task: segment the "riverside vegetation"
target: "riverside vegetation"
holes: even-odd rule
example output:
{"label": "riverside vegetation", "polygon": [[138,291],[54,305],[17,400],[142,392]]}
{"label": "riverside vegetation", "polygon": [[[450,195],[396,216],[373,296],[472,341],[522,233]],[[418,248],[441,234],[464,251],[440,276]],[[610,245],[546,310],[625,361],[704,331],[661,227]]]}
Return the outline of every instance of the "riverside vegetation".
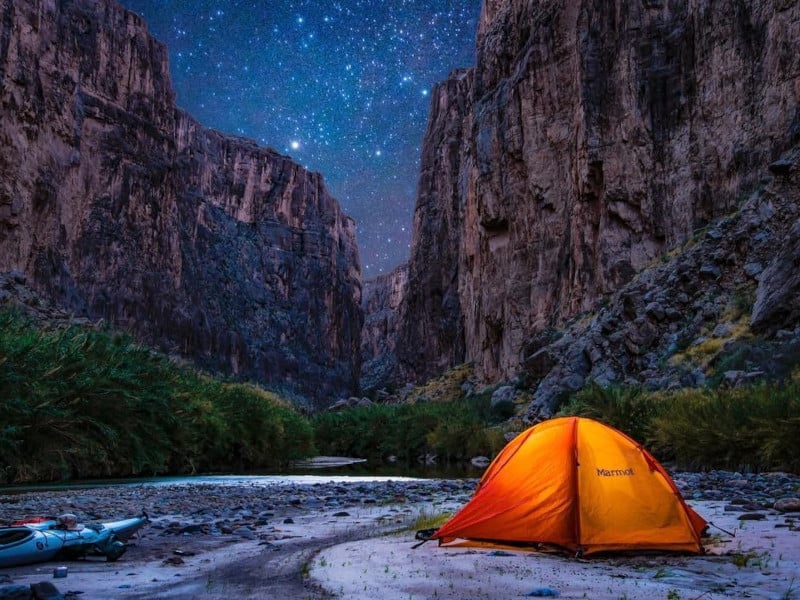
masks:
{"label": "riverside vegetation", "polygon": [[[399,464],[414,465],[421,457],[436,455],[439,462],[460,462],[477,455],[493,456],[504,446],[506,433],[524,428],[512,403],[491,404],[491,389],[465,397],[456,393],[435,401],[361,407],[307,417],[278,395],[252,385],[223,381],[181,366],[122,334],[75,326],[49,329],[12,308],[1,308],[0,313],[0,481],[8,483],[88,478],[283,468],[295,460],[319,454],[349,455],[380,462],[392,456]],[[660,459],[688,469],[800,470],[800,382],[794,377],[782,382],[763,383],[741,389],[708,388],[651,393],[638,388],[586,388],[567,401],[560,413],[591,416],[620,429],[644,444]]]}
{"label": "riverside vegetation", "polygon": [[124,335],[77,327],[45,329],[15,310],[4,309],[0,311],[0,396],[4,405],[0,418],[0,455],[3,459],[0,480],[13,482],[109,476],[126,476],[274,467],[293,459],[308,456],[313,452],[311,424],[277,396],[254,386],[224,382],[176,365]]}

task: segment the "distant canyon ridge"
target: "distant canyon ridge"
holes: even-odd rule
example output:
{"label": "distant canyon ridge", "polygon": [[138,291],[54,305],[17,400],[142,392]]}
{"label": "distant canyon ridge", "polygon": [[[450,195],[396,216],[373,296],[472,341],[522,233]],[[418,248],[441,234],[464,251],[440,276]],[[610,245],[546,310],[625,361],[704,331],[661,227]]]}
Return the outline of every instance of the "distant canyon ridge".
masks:
{"label": "distant canyon ridge", "polygon": [[796,257],[800,123],[800,2],[786,0],[693,2],[660,0],[578,1],[485,0],[477,34],[475,67],[457,70],[435,89],[423,145],[409,264],[363,284],[353,222],[327,192],[321,176],[254,142],[207,129],[175,105],[165,48],[148,34],[144,21],[110,0],[4,0],[0,13],[0,271],[18,271],[37,292],[78,315],[103,320],[170,354],[187,357],[206,369],[260,382],[324,407],[345,396],[423,381],[461,363],[473,363],[477,382],[511,382],[530,396],[529,419],[552,410],[564,395],[594,380],[604,384],[637,382],[654,388],[702,384],[711,362],[671,360],[705,337],[735,345],[743,330],[786,345],[795,343],[798,283],[791,267]]}

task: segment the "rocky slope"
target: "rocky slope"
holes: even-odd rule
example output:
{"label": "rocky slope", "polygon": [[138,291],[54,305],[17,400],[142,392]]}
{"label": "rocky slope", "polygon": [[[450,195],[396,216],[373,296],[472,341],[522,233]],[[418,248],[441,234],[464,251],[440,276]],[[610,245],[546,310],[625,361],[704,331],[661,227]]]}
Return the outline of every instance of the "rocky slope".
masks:
{"label": "rocky slope", "polygon": [[[694,2],[557,2],[550,0],[485,0],[477,40],[477,65],[473,70],[456,72],[434,95],[418,196],[407,302],[402,306],[397,351],[409,377],[421,379],[459,362],[470,361],[483,381],[509,379],[525,367],[535,387],[554,367],[557,357],[537,354],[572,317],[598,308],[598,300],[653,275],[636,275],[682,248],[692,235],[740,209],[744,215],[774,207],[776,223],[794,219],[791,193],[765,188],[763,179],[795,167],[775,163],[800,140],[800,55],[796,50],[800,32],[800,2],[789,0]],[[617,382],[658,359],[664,322],[696,317],[697,293],[710,294],[718,282],[755,286],[757,273],[740,278],[742,263],[754,247],[708,249],[715,256],[696,256],[681,267],[698,288],[676,305],[675,279],[655,280],[637,290],[641,299],[659,285],[670,315],[646,307],[617,296],[631,315],[644,319],[633,333],[610,321],[597,342],[576,354],[592,356],[564,387],[581,386],[589,376]],[[752,326],[774,330],[791,324],[797,312],[774,307],[790,297],[794,285],[759,291]],[[756,244],[751,237],[768,224],[756,222],[741,236],[712,225],[727,243]],[[758,281],[784,276],[762,255],[755,259],[767,273]],[[783,198],[753,207],[752,193]],[[776,230],[769,243],[796,252]],[[608,368],[597,372],[601,354],[608,358]],[[614,335],[628,338],[630,345],[610,341]],[[769,298],[773,309],[761,308]],[[417,357],[419,347],[431,349]]]}
{"label": "rocky slope", "polygon": [[608,298],[593,312],[577,316],[562,329],[555,341],[543,335],[533,341],[520,373],[519,388],[530,390],[532,399],[525,414],[530,422],[550,415],[568,395],[592,381],[601,385],[626,384],[653,390],[703,386],[708,384],[734,387],[763,379],[778,379],[790,376],[800,363],[800,281],[796,272],[800,240],[800,146],[773,164],[773,176],[751,194],[738,211],[718,220],[691,239],[673,255],[667,255]]}
{"label": "rocky slope", "polygon": [[205,128],[176,107],[168,70],[166,49],[149,35],[142,20],[109,0],[4,2],[0,2],[0,251],[0,271],[21,271],[30,286],[67,309],[133,332],[139,339],[198,361],[202,366],[310,395],[322,403],[357,389],[360,358],[360,265],[352,221],[328,193],[320,175],[308,171],[270,149]]}

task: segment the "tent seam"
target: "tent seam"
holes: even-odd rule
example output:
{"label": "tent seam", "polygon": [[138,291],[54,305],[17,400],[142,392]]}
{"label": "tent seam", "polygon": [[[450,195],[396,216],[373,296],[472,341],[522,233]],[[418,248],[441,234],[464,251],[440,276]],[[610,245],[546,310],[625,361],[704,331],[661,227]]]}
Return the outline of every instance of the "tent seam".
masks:
{"label": "tent seam", "polygon": [[581,520],[581,516],[580,496],[578,486],[580,479],[578,475],[578,471],[580,464],[578,454],[578,418],[573,418],[572,439],[572,445],[574,462],[572,472],[573,501],[575,545],[578,549],[577,554],[582,554]]}

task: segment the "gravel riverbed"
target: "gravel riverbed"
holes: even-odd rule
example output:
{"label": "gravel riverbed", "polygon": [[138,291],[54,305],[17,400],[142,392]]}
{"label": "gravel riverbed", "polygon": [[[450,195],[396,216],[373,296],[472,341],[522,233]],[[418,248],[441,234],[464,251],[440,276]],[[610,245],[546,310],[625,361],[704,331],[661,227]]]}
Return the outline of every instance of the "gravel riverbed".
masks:
{"label": "gravel riverbed", "polygon": [[[200,478],[195,484],[188,480],[179,484],[145,484],[3,494],[0,490],[0,525],[28,516],[75,513],[80,522],[114,520],[147,512],[151,519],[150,530],[159,536],[191,535],[240,536],[250,539],[278,521],[295,516],[339,509],[343,510],[374,505],[407,504],[461,505],[470,500],[479,479],[386,479],[372,482],[361,478],[332,477],[331,481],[322,481],[325,476],[316,476],[313,483],[272,478],[264,482],[256,478],[228,478],[225,483],[209,483]],[[800,476],[781,472],[756,474],[721,471],[704,472],[672,472],[672,477],[686,500],[723,500],[731,503],[730,510],[770,510],[779,500],[800,495]]]}
{"label": "gravel riverbed", "polygon": [[[99,577],[114,598],[264,597],[269,590],[291,597],[323,598],[330,594],[302,577],[305,566],[318,551],[346,541],[369,538],[411,526],[421,514],[453,513],[471,498],[478,479],[387,479],[374,481],[331,476],[330,482],[323,477],[263,481],[258,478],[227,478],[223,481],[188,480],[181,483],[122,485],[77,489],[0,493],[0,524],[31,516],[73,513],[84,523],[119,519],[147,512],[151,521],[132,541],[125,555],[113,565],[90,559],[70,562],[70,578],[58,586],[84,592],[80,598],[103,597],[90,578]],[[749,520],[768,514],[788,515],[788,527],[795,532],[791,514],[800,517],[800,476],[784,473],[741,473],[713,471],[704,473],[674,472],[672,476],[685,498],[691,502],[718,502],[721,510]],[[52,574],[52,564],[0,569],[0,585],[30,582]],[[239,567],[231,567],[230,560],[234,558]]]}

